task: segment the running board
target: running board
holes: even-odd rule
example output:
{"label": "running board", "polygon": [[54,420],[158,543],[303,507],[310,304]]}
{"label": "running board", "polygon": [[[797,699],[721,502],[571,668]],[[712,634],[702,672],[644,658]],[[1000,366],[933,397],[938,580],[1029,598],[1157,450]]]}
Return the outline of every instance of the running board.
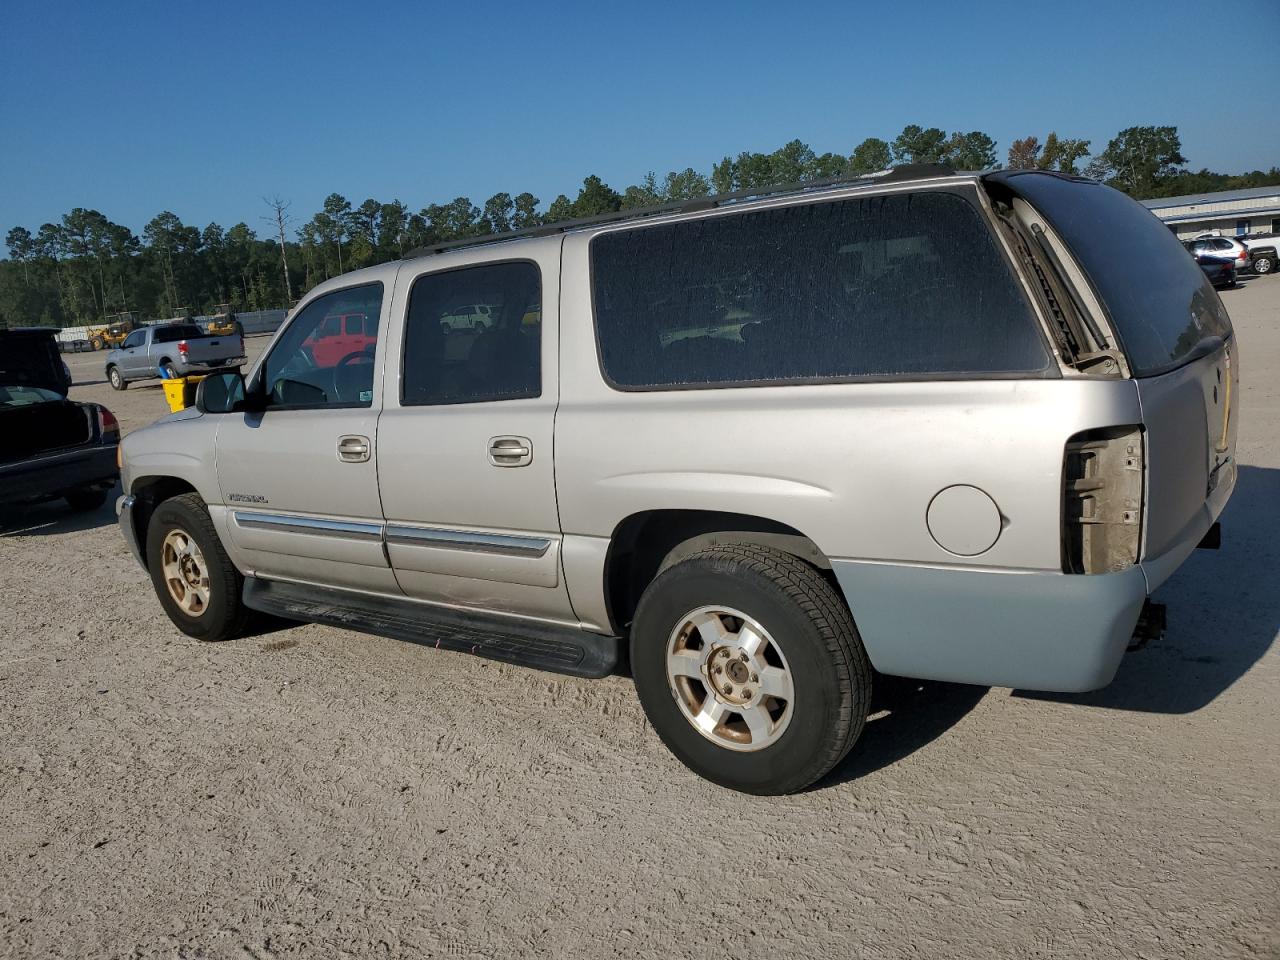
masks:
{"label": "running board", "polygon": [[347,591],[247,577],[244,584],[243,601],[249,608],[287,619],[319,623],[465,653],[563,674],[589,678],[605,677],[615,670],[620,655],[620,639],[569,627],[555,626],[540,622],[458,610],[384,597],[371,597]]}

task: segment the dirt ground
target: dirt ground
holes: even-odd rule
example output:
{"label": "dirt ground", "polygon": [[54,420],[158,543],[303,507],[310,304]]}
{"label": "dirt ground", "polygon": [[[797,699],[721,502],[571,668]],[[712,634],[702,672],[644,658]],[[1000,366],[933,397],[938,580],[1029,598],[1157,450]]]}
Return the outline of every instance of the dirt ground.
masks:
{"label": "dirt ground", "polygon": [[[1223,294],[1238,329],[1244,382],[1239,486],[1225,517],[1222,551],[1200,551],[1158,594],[1171,613],[1167,639],[1126,659],[1114,684],[1092,695],[1048,696],[952,685],[879,680],[875,715],[851,757],[815,789],[791,798],[758,799],[723,791],[686,772],[649,731],[628,680],[581,681],[313,625],[219,645],[200,645],[173,630],[119,536],[110,508],[77,519],[52,506],[0,519],[0,955],[19,957],[827,957],[1208,958],[1280,956],[1280,652],[1274,643],[1280,618],[1280,280],[1272,276]],[[77,381],[72,397],[108,401],[129,430],[166,411],[158,384],[114,394],[103,381],[100,356],[70,356]]]}

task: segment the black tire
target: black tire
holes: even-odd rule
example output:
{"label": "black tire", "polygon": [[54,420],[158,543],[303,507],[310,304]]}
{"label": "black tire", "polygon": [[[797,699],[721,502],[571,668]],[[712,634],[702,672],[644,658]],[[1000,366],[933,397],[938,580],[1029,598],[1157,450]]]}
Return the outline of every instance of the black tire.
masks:
{"label": "black tire", "polygon": [[1259,275],[1265,275],[1274,271],[1275,267],[1275,257],[1263,254],[1254,259],[1252,263],[1254,272]]}
{"label": "black tire", "polygon": [[98,509],[104,504],[107,498],[107,491],[98,489],[84,489],[71,492],[65,498],[71,510],[75,512],[86,512]]}
{"label": "black tire", "polygon": [[107,370],[108,379],[113,389],[120,391],[127,389],[129,383],[124,378],[117,366],[109,366]]}
{"label": "black tire", "polygon": [[103,349],[105,345],[104,340],[94,337],[89,342],[90,346],[93,351],[99,351]]}
{"label": "black tire", "polygon": [[[146,534],[147,562],[156,594],[169,617],[182,632],[202,641],[218,641],[236,638],[244,634],[251,620],[251,611],[242,604],[243,577],[233,565],[222,546],[203,502],[197,494],[185,494],[162,502],[153,513]],[[181,530],[194,541],[205,561],[204,570],[209,582],[209,601],[200,613],[193,615],[182,609],[166,584],[163,569],[162,551],[166,537],[174,530]]]}
{"label": "black tire", "polygon": [[[714,546],[665,567],[644,592],[633,622],[630,644],[631,665],[639,697],[651,725],[674,755],[700,776],[726,787],[758,795],[786,794],[804,789],[832,769],[849,751],[864,728],[872,693],[872,669],[847,606],[819,571],[793,556],[760,544]],[[730,749],[700,733],[682,711],[667,675],[667,644],[672,634],[691,611],[717,604],[743,612],[764,627],[785,657],[795,691],[790,721],[773,742],[749,753]]]}

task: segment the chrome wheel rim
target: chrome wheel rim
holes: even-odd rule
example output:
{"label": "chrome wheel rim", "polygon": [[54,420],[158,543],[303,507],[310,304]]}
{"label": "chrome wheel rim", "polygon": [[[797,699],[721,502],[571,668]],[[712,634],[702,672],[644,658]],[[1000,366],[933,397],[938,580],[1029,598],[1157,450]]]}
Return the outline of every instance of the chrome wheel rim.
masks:
{"label": "chrome wheel rim", "polygon": [[118,386],[120,379],[120,375],[117,369],[113,368],[111,372],[110,378],[113,386]]}
{"label": "chrome wheel rim", "polygon": [[210,597],[210,587],[206,563],[200,549],[192,537],[184,530],[176,527],[166,535],[161,548],[161,563],[163,577],[170,596],[184,613],[193,617],[200,617],[208,608]]}
{"label": "chrome wheel rim", "polygon": [[692,611],[680,619],[667,641],[666,664],[670,690],[685,719],[705,738],[726,749],[748,752],[764,749],[780,739],[790,722],[795,702],[792,673],[780,646],[758,621],[735,609],[721,606],[705,606]]}

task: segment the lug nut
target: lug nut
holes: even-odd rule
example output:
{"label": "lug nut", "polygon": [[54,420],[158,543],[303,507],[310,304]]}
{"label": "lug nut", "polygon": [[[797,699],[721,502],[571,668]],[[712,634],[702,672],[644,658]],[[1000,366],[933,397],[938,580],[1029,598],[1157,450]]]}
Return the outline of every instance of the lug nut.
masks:
{"label": "lug nut", "polygon": [[745,663],[749,660],[745,652],[739,653],[739,658],[740,662]]}
{"label": "lug nut", "polygon": [[758,676],[754,673],[752,673],[750,677],[751,682],[758,682]]}
{"label": "lug nut", "polygon": [[715,674],[719,675],[723,673],[723,668],[717,665],[714,669]]}
{"label": "lug nut", "polygon": [[723,687],[723,692],[726,694],[730,694],[732,691],[732,685],[727,683]]}
{"label": "lug nut", "polygon": [[749,688],[743,690],[742,695],[744,699],[750,699],[752,696],[752,692]]}

